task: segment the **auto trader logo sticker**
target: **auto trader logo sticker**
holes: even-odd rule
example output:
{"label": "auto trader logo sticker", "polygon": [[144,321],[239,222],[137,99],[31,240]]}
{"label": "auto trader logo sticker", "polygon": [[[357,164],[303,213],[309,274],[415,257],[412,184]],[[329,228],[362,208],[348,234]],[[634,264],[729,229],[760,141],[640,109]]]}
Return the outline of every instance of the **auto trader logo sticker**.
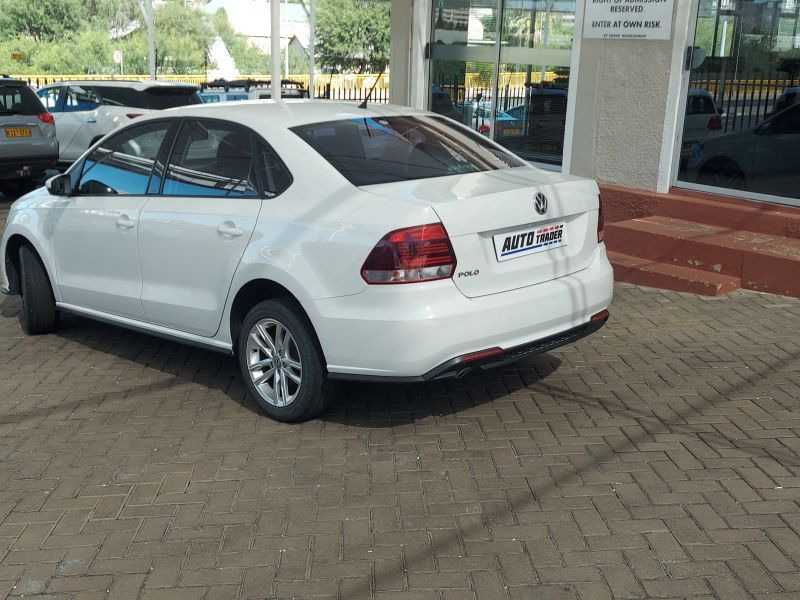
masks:
{"label": "auto trader logo sticker", "polygon": [[494,236],[494,239],[498,260],[502,261],[519,255],[532,253],[566,245],[565,228],[565,223],[561,222],[543,226],[530,230],[520,231]]}

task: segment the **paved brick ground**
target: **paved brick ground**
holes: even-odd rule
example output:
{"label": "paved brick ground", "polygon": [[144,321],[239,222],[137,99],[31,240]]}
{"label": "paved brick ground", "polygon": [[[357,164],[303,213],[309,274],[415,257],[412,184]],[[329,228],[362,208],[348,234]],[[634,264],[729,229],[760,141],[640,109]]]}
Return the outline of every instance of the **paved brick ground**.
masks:
{"label": "paved brick ground", "polygon": [[800,301],[749,292],[713,299],[619,285],[609,325],[591,339],[503,370],[430,386],[347,385],[342,401],[322,419],[298,426],[276,424],[259,415],[246,398],[232,359],[75,318],[67,318],[59,335],[27,339],[17,327],[18,299],[0,303],[0,597],[192,599],[259,598],[321,598],[394,600],[671,598],[800,599]]}

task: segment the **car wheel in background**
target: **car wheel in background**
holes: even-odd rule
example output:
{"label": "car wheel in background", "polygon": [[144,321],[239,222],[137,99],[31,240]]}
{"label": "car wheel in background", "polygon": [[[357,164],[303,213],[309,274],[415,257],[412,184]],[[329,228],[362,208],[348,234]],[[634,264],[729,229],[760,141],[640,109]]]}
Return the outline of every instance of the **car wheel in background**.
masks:
{"label": "car wheel in background", "polygon": [[25,194],[31,191],[37,187],[36,181],[31,178],[24,179],[6,180],[0,181],[0,193],[9,198],[16,198]]}
{"label": "car wheel in background", "polygon": [[23,330],[30,335],[39,335],[53,332],[58,328],[59,320],[59,313],[56,308],[55,301],[49,278],[37,253],[29,245],[25,244],[20,247],[19,253],[20,261],[20,276],[23,307],[20,319]]}
{"label": "car wheel in background", "polygon": [[722,163],[713,163],[706,166],[700,171],[699,183],[711,186],[737,190],[743,190],[747,187],[744,175],[741,169],[733,163],[727,161]]}
{"label": "car wheel in background", "polygon": [[248,314],[244,320],[238,342],[238,358],[246,386],[263,412],[272,418],[280,421],[291,422],[308,420],[321,413],[335,394],[335,382],[327,380],[322,352],[310,322],[293,301],[283,298],[259,302]]}

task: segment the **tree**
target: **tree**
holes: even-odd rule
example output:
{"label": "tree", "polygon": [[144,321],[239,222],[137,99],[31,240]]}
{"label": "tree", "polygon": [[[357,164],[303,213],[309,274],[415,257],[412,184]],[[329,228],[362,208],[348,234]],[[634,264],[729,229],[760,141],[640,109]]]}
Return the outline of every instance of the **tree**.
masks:
{"label": "tree", "polygon": [[316,48],[321,66],[334,72],[353,72],[357,73],[382,72],[388,64],[390,23],[389,2],[382,0],[320,0],[317,7]]}
{"label": "tree", "polygon": [[0,36],[5,39],[21,36],[28,36],[39,42],[46,41],[52,41],[60,39],[66,34],[78,31],[86,18],[83,7],[79,0],[0,0]]}

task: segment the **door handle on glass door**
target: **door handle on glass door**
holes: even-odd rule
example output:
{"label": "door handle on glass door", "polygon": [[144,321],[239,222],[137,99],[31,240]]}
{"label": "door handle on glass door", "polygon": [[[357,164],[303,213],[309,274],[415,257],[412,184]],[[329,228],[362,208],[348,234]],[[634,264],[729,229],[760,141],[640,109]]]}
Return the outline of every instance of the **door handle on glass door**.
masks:
{"label": "door handle on glass door", "polygon": [[243,229],[236,227],[234,223],[227,221],[218,227],[217,231],[220,236],[229,238],[232,237],[240,237],[243,233]]}
{"label": "door handle on glass door", "polygon": [[129,218],[128,215],[123,214],[117,219],[116,224],[118,228],[124,230],[128,230],[135,227],[135,221]]}

